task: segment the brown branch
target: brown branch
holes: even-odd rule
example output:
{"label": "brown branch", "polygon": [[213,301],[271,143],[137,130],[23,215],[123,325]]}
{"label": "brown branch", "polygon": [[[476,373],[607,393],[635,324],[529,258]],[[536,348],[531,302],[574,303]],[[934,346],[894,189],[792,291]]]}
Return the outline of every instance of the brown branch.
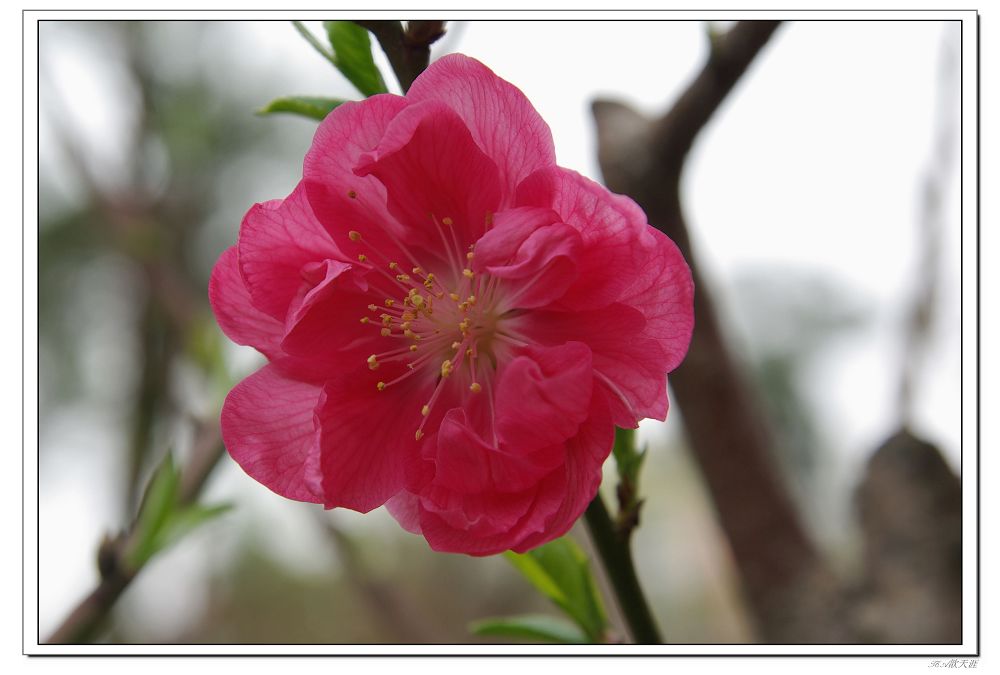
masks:
{"label": "brown branch", "polygon": [[[46,642],[50,644],[78,644],[92,641],[104,625],[110,610],[141,569],[133,569],[127,562],[126,553],[129,549],[135,524],[134,520],[127,531],[112,537],[105,537],[97,552],[97,565],[102,577],[97,585],[67,616]],[[196,436],[191,457],[180,477],[180,505],[190,505],[196,501],[207,479],[223,454],[223,449],[216,415],[202,423]]]}
{"label": "brown branch", "polygon": [[593,107],[598,131],[600,164],[608,188],[632,196],[644,209],[651,224],[673,238],[692,268],[695,286],[695,331],[685,362],[670,377],[692,447],[704,475],[742,577],[744,590],[765,640],[789,642],[824,642],[842,640],[831,622],[825,621],[836,586],[802,525],[772,462],[773,434],[744,375],[727,342],[712,296],[693,251],[681,204],[680,183],[684,161],[697,136],[779,26],[775,21],[745,21],[713,40],[707,64],[665,116],[650,120],[618,102],[597,101]]}
{"label": "brown branch", "polygon": [[405,30],[400,21],[356,21],[357,24],[369,30],[374,34],[390,63],[404,93],[408,90],[418,75],[428,66],[430,57],[430,45],[445,34],[444,21],[409,21]]}

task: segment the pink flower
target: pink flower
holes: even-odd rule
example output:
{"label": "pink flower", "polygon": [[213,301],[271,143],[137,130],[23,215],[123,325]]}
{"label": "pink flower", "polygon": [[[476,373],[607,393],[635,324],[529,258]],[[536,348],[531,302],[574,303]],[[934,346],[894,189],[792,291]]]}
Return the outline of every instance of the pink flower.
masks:
{"label": "pink flower", "polygon": [[220,326],[233,341],[259,349],[270,363],[233,388],[222,411],[222,433],[229,452],[249,475],[284,497],[365,512],[385,504],[405,529],[423,534],[433,549],[482,555],[530,549],[565,533],[596,494],[616,426],[633,427],[644,417],[663,419],[667,412],[666,373],[681,363],[693,328],[691,274],[673,242],[652,227],[634,202],[556,164],[550,130],[520,91],[471,58],[451,54],[422,73],[405,97],[384,94],[338,107],[321,123],[304,164],[304,178],[288,198],[253,206],[243,220],[237,246],[224,251],[213,272],[208,292]]}

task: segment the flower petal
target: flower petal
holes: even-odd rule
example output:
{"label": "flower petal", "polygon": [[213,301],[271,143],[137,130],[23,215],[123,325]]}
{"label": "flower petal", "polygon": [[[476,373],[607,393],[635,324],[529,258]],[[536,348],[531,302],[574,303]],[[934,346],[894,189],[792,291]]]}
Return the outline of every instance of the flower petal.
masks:
{"label": "flower petal", "polygon": [[432,100],[442,102],[460,116],[471,132],[476,144],[496,163],[503,188],[503,207],[508,206],[518,184],[538,169],[555,164],[555,152],[550,129],[521,91],[496,75],[480,62],[460,54],[451,54],[438,59],[415,80],[407,94],[407,99],[414,102]]}
{"label": "flower petal", "polygon": [[213,268],[208,288],[209,299],[218,324],[229,338],[238,344],[252,346],[271,358],[278,356],[281,352],[279,344],[284,333],[283,324],[271,316],[257,309],[252,303],[250,294],[240,274],[237,247],[233,245],[224,251]]}
{"label": "flower petal", "polygon": [[462,119],[445,105],[433,101],[409,106],[393,119],[376,149],[360,158],[356,173],[361,176],[375,176],[386,186],[389,211],[407,228],[402,236],[408,245],[429,247],[428,253],[449,248],[439,233],[442,227],[456,234],[459,250],[454,252],[462,269],[467,248],[481,237],[487,226],[488,218],[497,210],[501,194],[498,170],[494,162],[477,147]]}
{"label": "flower petal", "polygon": [[581,342],[568,342],[562,345],[549,347],[537,346],[527,347],[498,373],[495,400],[497,430],[503,447],[531,450],[560,443],[573,435],[586,417],[593,381],[591,349]]}
{"label": "flower petal", "polygon": [[538,486],[517,493],[476,495],[470,498],[448,495],[451,499],[438,504],[425,497],[420,499],[420,530],[434,551],[453,552],[477,556],[493,555],[514,548],[527,537],[545,531],[548,521],[552,520],[563,499],[559,491],[562,483],[562,469],[557,469]]}
{"label": "flower petal", "polygon": [[[414,438],[421,421],[421,402],[428,399],[434,386],[434,379],[420,372],[379,392],[375,385],[380,379],[387,382],[409,371],[399,363],[382,365],[376,373],[364,368],[332,381],[325,386],[317,411],[320,435],[322,481],[326,508],[344,507],[365,513],[376,508],[406,487],[408,473],[415,471],[420,460],[420,442]],[[429,436],[421,442],[433,442],[433,436]]]}
{"label": "flower petal", "polygon": [[662,360],[657,365],[669,373],[680,364],[687,352],[694,327],[693,297],[694,287],[691,272],[676,244],[660,231],[650,229],[656,246],[653,252],[639,268],[635,270],[634,282],[622,295],[619,302],[638,309],[647,320],[641,337],[655,343],[663,352]]}
{"label": "flower petal", "polygon": [[595,387],[589,407],[589,416],[576,435],[566,443],[566,460],[559,484],[550,486],[552,493],[561,495],[561,502],[552,517],[547,520],[544,529],[528,534],[512,547],[515,552],[522,553],[561,536],[567,532],[584,512],[597,493],[602,479],[602,466],[610,453],[614,442],[614,428],[608,410],[603,391]]}
{"label": "flower petal", "polygon": [[438,430],[433,485],[458,494],[467,495],[490,493],[510,493],[527,489],[536,485],[563,462],[561,445],[529,451],[522,447],[497,447],[486,441],[478,430],[474,429],[463,409],[453,409],[445,417]]}
{"label": "flower petal", "polygon": [[321,503],[318,438],[313,416],[321,391],[319,387],[285,378],[272,365],[267,365],[239,383],[227,396],[221,415],[221,427],[224,444],[231,455],[250,476],[278,494],[293,500]]}
{"label": "flower petal", "polygon": [[403,228],[387,210],[385,187],[374,177],[357,176],[354,171],[360,157],[374,149],[380,142],[390,121],[409,104],[403,97],[384,94],[370,97],[363,101],[344,103],[333,110],[319,126],[310,149],[304,160],[303,178],[308,200],[317,219],[327,230],[340,250],[355,256],[357,245],[348,237],[351,230],[362,231],[368,244],[388,256],[398,257],[394,241],[402,234]]}
{"label": "flower petal", "polygon": [[620,303],[616,303],[602,309],[585,311],[564,311],[538,310],[527,312],[516,319],[513,327],[524,338],[542,345],[560,345],[578,341],[587,345],[592,352],[593,372],[599,385],[607,390],[615,424],[622,427],[634,427],[645,417],[665,418],[667,402],[666,393],[666,354],[659,343],[644,333],[647,322],[639,310]]}
{"label": "flower petal", "polygon": [[582,243],[579,233],[572,227],[558,222],[558,216],[548,208],[522,207],[500,212],[495,216],[493,226],[475,245],[473,269],[503,280],[503,291],[500,311],[507,309],[525,309],[547,305],[561,297],[577,278],[575,260],[578,256]]}
{"label": "flower petal", "polygon": [[306,265],[326,259],[344,259],[325,228],[316,220],[306,198],[304,186],[300,183],[286,199],[257,204],[249,210],[242,222],[238,243],[240,270],[255,306],[284,323],[290,303],[304,283],[300,270]]}
{"label": "flower petal", "polygon": [[[378,318],[368,307],[377,296],[367,287],[366,272],[348,264],[330,260],[304,267],[304,277],[308,279],[298,297],[292,303],[286,323],[286,334],[281,343],[282,349],[296,358],[299,363],[312,365],[312,374],[296,373],[301,377],[311,379],[324,379],[342,374],[344,370],[363,365],[369,355],[383,350],[384,344],[379,332]],[[370,323],[361,323],[362,317],[370,317]]]}
{"label": "flower petal", "polygon": [[517,206],[547,207],[556,212],[562,221],[572,226],[580,233],[583,245],[577,258],[578,279],[560,300],[560,304],[570,308],[596,308],[616,302],[634,282],[634,275],[655,249],[656,244],[644,213],[631,199],[610,192],[602,186],[572,171],[557,166],[535,172],[518,187]]}

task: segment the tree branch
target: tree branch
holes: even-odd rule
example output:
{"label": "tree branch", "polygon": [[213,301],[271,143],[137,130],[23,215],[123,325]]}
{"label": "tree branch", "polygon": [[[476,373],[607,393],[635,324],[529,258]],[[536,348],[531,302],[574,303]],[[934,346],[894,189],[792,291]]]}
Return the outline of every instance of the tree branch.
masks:
{"label": "tree branch", "polygon": [[684,161],[697,136],[780,24],[773,21],[745,21],[713,40],[706,65],[668,113],[658,119],[648,119],[618,102],[596,101],[593,106],[598,131],[599,159],[606,184],[614,191],[631,195],[645,211],[651,224],[670,236],[678,245],[692,269],[696,291],[694,336],[685,361],[670,377],[692,447],[704,475],[742,577],[745,592],[765,640],[788,642],[824,642],[841,639],[829,622],[818,619],[830,613],[823,604],[835,587],[771,463],[772,433],[758,405],[758,400],[727,344],[711,292],[700,271],[684,219],[680,196],[680,183]]}
{"label": "tree branch", "polygon": [[[113,606],[141,569],[134,569],[128,564],[126,556],[135,527],[134,520],[127,530],[113,537],[105,537],[98,550],[97,563],[101,576],[99,583],[70,613],[45,642],[51,644],[78,644],[92,641],[102,627]],[[193,455],[181,476],[179,501],[181,506],[195,503],[208,477],[216,465],[223,452],[217,417],[213,416],[202,425],[194,442]]]}
{"label": "tree branch", "polygon": [[445,34],[444,21],[409,21],[405,30],[400,21],[355,21],[374,34],[388,59],[404,93],[408,90],[418,75],[428,66],[430,57],[430,45]]}

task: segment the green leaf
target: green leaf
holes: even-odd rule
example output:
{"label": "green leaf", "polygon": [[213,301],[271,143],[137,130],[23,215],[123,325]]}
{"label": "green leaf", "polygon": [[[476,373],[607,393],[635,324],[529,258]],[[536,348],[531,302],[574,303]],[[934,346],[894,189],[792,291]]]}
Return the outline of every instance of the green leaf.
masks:
{"label": "green leaf", "polygon": [[646,449],[638,450],[636,447],[637,429],[617,428],[613,450],[620,482],[627,491],[629,504],[624,505],[628,508],[634,508],[638,502],[639,477],[642,466],[646,456]]}
{"label": "green leaf", "polygon": [[260,115],[279,113],[290,113],[321,121],[336,107],[345,102],[340,99],[299,96],[291,96],[275,99],[256,112]]}
{"label": "green leaf", "polygon": [[596,585],[590,572],[588,559],[581,549],[569,537],[563,537],[523,554],[509,552],[504,555],[524,577],[565,612],[584,632],[590,641],[601,642],[607,625],[606,615]]}
{"label": "green leaf", "polygon": [[232,504],[221,504],[210,506],[205,506],[196,504],[172,513],[158,533],[154,542],[154,552],[159,552],[171,546],[198,527],[232,509]]}
{"label": "green leaf", "polygon": [[469,624],[469,629],[474,635],[509,637],[527,640],[567,644],[580,644],[590,642],[586,634],[573,624],[562,619],[545,615],[522,615],[507,617],[495,617],[479,620]]}
{"label": "green leaf", "polygon": [[127,564],[134,570],[138,570],[155,555],[178,541],[197,527],[229,510],[230,505],[205,506],[196,504],[184,506],[180,505],[180,472],[169,452],[166,458],[154,472],[144,494],[129,541],[129,547],[126,553]]}
{"label": "green leaf", "polygon": [[337,62],[333,53],[319,40],[299,21],[292,21],[293,25],[296,29],[316,51],[329,61],[336,66]]}
{"label": "green leaf", "polygon": [[369,34],[367,30],[350,21],[325,21],[324,25],[332,50],[334,65],[365,97],[387,92],[387,88],[382,76],[374,62]]}
{"label": "green leaf", "polygon": [[172,452],[168,454],[154,472],[144,493],[135,522],[127,562],[136,570],[143,565],[155,551],[155,540],[176,507],[180,480],[180,473],[174,462]]}

